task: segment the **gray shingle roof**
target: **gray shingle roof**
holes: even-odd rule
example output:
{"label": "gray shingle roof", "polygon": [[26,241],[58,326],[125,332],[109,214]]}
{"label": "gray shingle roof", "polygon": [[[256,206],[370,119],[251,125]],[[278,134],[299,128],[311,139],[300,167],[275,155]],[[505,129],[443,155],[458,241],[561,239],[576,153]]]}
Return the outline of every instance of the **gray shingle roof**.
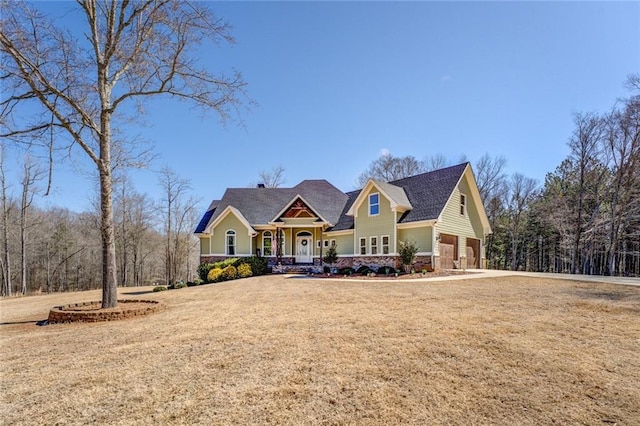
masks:
{"label": "gray shingle roof", "polygon": [[230,188],[226,190],[221,200],[212,204],[202,218],[195,232],[203,232],[209,223],[213,222],[229,205],[240,211],[247,221],[253,225],[266,225],[271,221],[299,195],[306,200],[310,207],[324,219],[333,224],[337,222],[348,197],[335,187],[325,180],[306,180],[291,188]]}
{"label": "gray shingle roof", "polygon": [[444,208],[451,195],[469,163],[467,162],[461,164],[394,181],[389,183],[394,185],[403,187],[414,209],[407,212],[400,218],[399,223],[403,223],[437,219]]}
{"label": "gray shingle roof", "polygon": [[[469,163],[464,163],[457,165],[390,182],[384,188],[386,192],[391,186],[402,188],[412,208],[401,216],[398,223],[404,223],[437,219],[444,208],[448,200]],[[346,214],[358,197],[360,190],[348,193],[349,199],[337,224],[329,231],[338,231],[354,228],[354,218]],[[399,193],[394,193],[397,198]]]}
{"label": "gray shingle roof", "polygon": [[[268,224],[300,194],[314,211],[334,226],[329,231],[336,231],[354,229],[354,217],[345,215],[358,197],[360,190],[350,192],[345,194],[325,180],[306,180],[291,188],[231,188],[226,191],[221,200],[212,202],[196,228],[196,233],[203,232],[208,224],[219,216],[228,206],[232,206],[240,211],[251,225]],[[407,201],[413,208],[403,214],[398,223],[404,223],[437,219],[447,202],[469,163],[457,165],[390,182],[378,182],[395,201],[404,206]]]}
{"label": "gray shingle roof", "polygon": [[402,206],[410,207],[411,205],[406,193],[402,187],[380,181],[374,180],[374,181],[392,200],[395,203]]}

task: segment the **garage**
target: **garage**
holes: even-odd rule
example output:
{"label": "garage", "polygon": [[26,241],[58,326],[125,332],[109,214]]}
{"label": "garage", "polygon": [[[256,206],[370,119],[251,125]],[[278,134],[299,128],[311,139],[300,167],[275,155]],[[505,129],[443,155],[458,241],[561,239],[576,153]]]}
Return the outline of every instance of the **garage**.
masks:
{"label": "garage", "polygon": [[466,254],[467,260],[467,268],[472,268],[477,269],[481,266],[479,265],[480,261],[480,239],[467,238]]}
{"label": "garage", "polygon": [[439,246],[440,258],[440,267],[443,269],[454,269],[454,261],[458,261],[458,237],[454,235],[444,234],[440,234],[440,242]]}

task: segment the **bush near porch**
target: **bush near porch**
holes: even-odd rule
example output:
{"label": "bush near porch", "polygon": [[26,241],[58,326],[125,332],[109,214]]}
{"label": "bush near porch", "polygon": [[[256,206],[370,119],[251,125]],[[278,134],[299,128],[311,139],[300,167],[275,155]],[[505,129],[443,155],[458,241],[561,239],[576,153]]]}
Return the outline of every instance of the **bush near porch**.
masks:
{"label": "bush near porch", "polygon": [[[222,261],[211,263],[202,263],[198,268],[199,278],[208,283],[218,281],[224,270],[231,266],[236,270],[236,275],[240,275],[240,277],[257,276],[267,274],[267,258],[254,256],[251,257],[235,258],[226,259]],[[209,277],[210,271],[214,269],[220,269],[220,276]],[[231,269],[225,275],[228,279],[238,278],[235,276],[231,278]],[[250,272],[247,270],[247,266],[242,265],[248,265]]]}

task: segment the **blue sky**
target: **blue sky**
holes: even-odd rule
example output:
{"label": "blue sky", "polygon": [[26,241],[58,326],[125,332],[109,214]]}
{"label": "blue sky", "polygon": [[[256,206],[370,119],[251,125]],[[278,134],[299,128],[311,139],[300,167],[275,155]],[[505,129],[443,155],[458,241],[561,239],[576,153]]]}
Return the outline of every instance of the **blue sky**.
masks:
{"label": "blue sky", "polygon": [[[358,176],[384,149],[397,156],[412,155],[421,160],[438,153],[456,161],[463,153],[472,163],[486,152],[507,158],[509,173],[519,172],[542,181],[568,154],[566,143],[573,129],[572,113],[583,111],[603,112],[612,107],[616,99],[627,95],[624,85],[627,74],[640,72],[640,3],[636,2],[268,2],[210,2],[211,7],[231,24],[236,45],[203,48],[201,58],[215,70],[239,69],[248,83],[248,93],[258,105],[243,115],[244,127],[231,122],[222,128],[215,116],[203,117],[185,104],[166,97],[146,105],[145,125],[120,129],[128,136],[140,135],[154,144],[157,157],[150,170],[133,173],[136,189],[158,199],[160,191],[154,171],[167,164],[191,183],[194,193],[201,198],[201,211],[212,199],[221,197],[226,187],[243,187],[258,180],[258,171],[283,165],[287,186],[308,178],[327,179],[345,192],[353,189]],[[59,164],[54,174],[54,193],[40,204],[64,206],[79,211],[90,208],[91,182],[81,171],[91,170],[82,153],[74,163]],[[55,7],[72,7],[69,2]]]}

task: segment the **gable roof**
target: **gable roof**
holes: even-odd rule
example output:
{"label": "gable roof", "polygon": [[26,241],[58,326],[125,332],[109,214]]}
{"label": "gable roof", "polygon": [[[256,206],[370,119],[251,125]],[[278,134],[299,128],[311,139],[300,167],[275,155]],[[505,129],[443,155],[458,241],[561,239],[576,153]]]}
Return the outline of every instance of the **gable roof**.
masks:
{"label": "gable roof", "polygon": [[326,231],[341,231],[354,229],[353,208],[358,202],[364,190],[374,186],[386,195],[402,214],[398,221],[398,224],[423,221],[438,220],[455,189],[466,172],[471,184],[471,195],[479,207],[480,219],[487,234],[491,232],[469,162],[460,164],[409,177],[386,183],[371,179],[363,189],[349,192],[345,194],[325,180],[305,180],[291,188],[233,188],[227,189],[221,200],[213,200],[194,232],[201,233],[231,206],[235,209],[252,225],[266,225],[278,219],[299,197],[331,227]]}
{"label": "gable roof", "polygon": [[298,198],[302,197],[308,205],[331,225],[337,223],[348,196],[325,180],[305,180],[291,188],[230,188],[226,190],[221,200],[212,202],[200,222],[195,232],[202,233],[230,206],[234,207],[252,225],[265,225],[277,218],[282,211]]}
{"label": "gable roof", "polygon": [[469,163],[466,162],[461,164],[444,168],[391,182],[390,183],[394,185],[403,187],[408,197],[414,208],[401,216],[398,223],[402,223],[437,219],[440,215],[464,173]]}
{"label": "gable roof", "polygon": [[[461,164],[401,179],[387,183],[382,183],[389,197],[402,197],[394,188],[402,189],[411,208],[400,217],[398,223],[404,223],[437,219],[448,201],[458,183],[462,177],[469,163],[465,162]],[[338,223],[329,231],[338,231],[354,228],[354,222],[353,217],[348,215],[363,190],[349,192],[349,200]],[[383,188],[378,181],[373,181]]]}
{"label": "gable roof", "polygon": [[352,216],[356,216],[356,210],[364,200],[365,196],[374,188],[382,193],[390,202],[392,209],[400,211],[405,211],[411,209],[412,206],[403,188],[389,183],[373,179],[369,179],[363,188],[359,193],[346,214]]}

